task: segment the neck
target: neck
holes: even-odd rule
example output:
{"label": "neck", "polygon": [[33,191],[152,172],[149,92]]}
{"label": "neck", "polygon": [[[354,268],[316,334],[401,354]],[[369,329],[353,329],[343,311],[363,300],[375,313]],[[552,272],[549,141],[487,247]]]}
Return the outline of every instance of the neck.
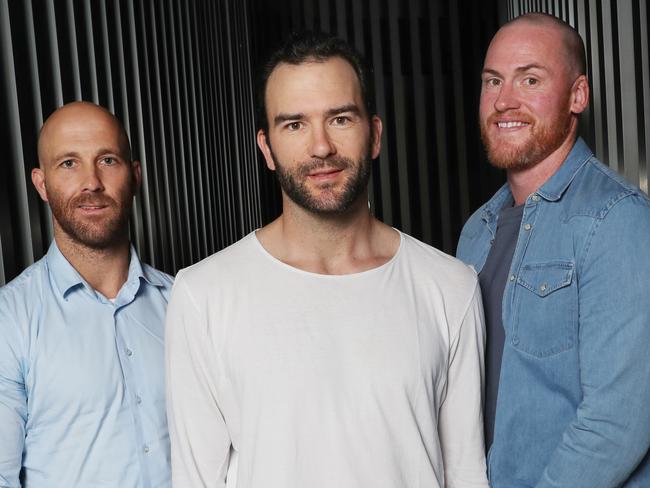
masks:
{"label": "neck", "polygon": [[393,229],[379,221],[370,214],[367,204],[367,198],[364,194],[347,212],[330,216],[325,216],[309,212],[291,202],[283,195],[283,214],[275,221],[257,232],[257,236],[260,242],[270,254],[289,265],[307,271],[323,274],[347,274],[364,271],[382,265],[394,255],[399,245],[399,236]]}
{"label": "neck", "polygon": [[121,239],[113,245],[104,249],[95,249],[80,243],[56,228],[55,233],[55,240],[59,249],[66,259],[91,287],[108,298],[115,298],[122,286],[127,281],[130,259],[130,248],[128,238]]}
{"label": "neck", "polygon": [[514,199],[515,206],[523,204],[529,196],[540,188],[561,166],[569,154],[576,140],[576,133],[574,129],[559,147],[543,160],[529,167],[513,169],[508,170],[507,177],[509,186]]}

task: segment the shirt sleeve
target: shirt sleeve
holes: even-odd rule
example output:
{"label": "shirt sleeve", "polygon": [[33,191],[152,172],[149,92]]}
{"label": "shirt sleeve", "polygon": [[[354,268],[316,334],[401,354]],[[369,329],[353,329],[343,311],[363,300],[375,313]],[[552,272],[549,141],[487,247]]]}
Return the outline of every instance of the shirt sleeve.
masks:
{"label": "shirt sleeve", "polygon": [[22,349],[19,334],[18,320],[9,314],[7,305],[4,300],[0,299],[0,488],[20,488],[19,478],[22,462],[22,454],[25,440],[27,413],[27,401],[22,364]]}
{"label": "shirt sleeve", "polygon": [[209,324],[193,299],[180,273],[174,285],[167,311],[165,340],[166,348],[167,407],[171,446],[172,478],[174,488],[225,487],[230,455],[231,440],[219,402],[219,383],[216,351],[211,348],[212,342],[208,336]]}
{"label": "shirt sleeve", "polygon": [[592,488],[620,486],[625,482],[646,453],[650,444],[650,364],[648,358],[650,335],[650,209],[644,199],[630,197],[615,205],[606,217],[597,222],[583,263],[579,263],[579,342],[580,376],[583,398],[544,471],[537,488],[563,487]]}
{"label": "shirt sleeve", "polygon": [[482,406],[483,401],[485,328],[479,285],[477,281],[471,300],[455,337],[451,337],[446,395],[440,409],[438,426],[443,456],[446,488],[463,488],[488,487],[484,447]]}

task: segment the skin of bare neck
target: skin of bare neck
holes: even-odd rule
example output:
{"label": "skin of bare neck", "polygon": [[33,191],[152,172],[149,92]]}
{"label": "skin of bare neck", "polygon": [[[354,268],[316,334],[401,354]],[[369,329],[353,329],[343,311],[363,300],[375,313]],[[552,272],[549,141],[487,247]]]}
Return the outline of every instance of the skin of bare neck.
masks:
{"label": "skin of bare neck", "polygon": [[126,234],[114,244],[104,249],[93,249],[74,240],[58,227],[55,221],[55,240],[59,249],[66,259],[91,287],[109,299],[115,298],[128,277],[130,258],[130,246]]}
{"label": "skin of bare neck", "polygon": [[567,137],[561,145],[545,159],[529,167],[520,169],[512,169],[507,171],[507,178],[510,189],[514,199],[514,205],[517,206],[523,204],[529,196],[540,188],[561,166],[570,152],[574,144],[577,137],[577,122],[574,117],[571,124],[570,130]]}
{"label": "skin of bare neck", "polygon": [[362,195],[347,212],[330,216],[316,215],[292,203],[287,196],[283,194],[283,214],[277,219],[257,232],[257,237],[261,244],[272,256],[289,265],[302,270],[320,274],[341,275],[362,272],[382,265],[393,257],[399,246],[400,238],[397,232],[371,215],[367,203],[367,194]]}

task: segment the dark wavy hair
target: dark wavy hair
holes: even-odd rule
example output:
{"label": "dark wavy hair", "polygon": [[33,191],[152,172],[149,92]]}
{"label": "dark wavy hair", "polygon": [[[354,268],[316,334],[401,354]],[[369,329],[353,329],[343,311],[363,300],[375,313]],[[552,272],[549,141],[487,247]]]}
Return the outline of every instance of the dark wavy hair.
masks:
{"label": "dark wavy hair", "polygon": [[298,65],[308,62],[324,62],[334,57],[340,57],[349,63],[354,70],[359,81],[363,103],[368,116],[375,115],[375,97],[372,70],[360,53],[344,40],[325,33],[315,32],[301,32],[292,34],[286,42],[278,49],[272,53],[268,60],[261,68],[259,72],[256,94],[257,98],[257,123],[259,128],[267,132],[269,124],[266,112],[265,96],[268,79],[275,68],[282,63]]}

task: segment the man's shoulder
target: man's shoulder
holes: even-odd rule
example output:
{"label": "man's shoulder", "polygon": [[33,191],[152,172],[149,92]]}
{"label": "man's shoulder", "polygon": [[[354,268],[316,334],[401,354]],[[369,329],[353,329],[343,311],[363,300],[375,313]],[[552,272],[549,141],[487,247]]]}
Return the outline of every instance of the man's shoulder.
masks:
{"label": "man's shoulder", "polygon": [[28,333],[29,324],[33,317],[38,317],[43,305],[43,297],[47,295],[46,289],[50,284],[46,259],[43,258],[28,267],[14,279],[0,288],[0,337],[7,343],[17,344],[23,341],[19,338]]}
{"label": "man's shoulder", "polygon": [[235,278],[245,272],[245,268],[252,266],[251,259],[256,253],[256,239],[254,233],[250,233],[238,241],[223,249],[186,268],[182,269],[177,275],[176,280],[180,280],[191,287],[195,285],[201,287],[219,280],[231,278]]}
{"label": "man's shoulder", "polygon": [[21,273],[8,283],[0,288],[0,309],[4,309],[12,303],[28,301],[32,302],[39,296],[38,289],[48,284],[48,270],[46,258],[44,257],[24,269]]}
{"label": "man's shoulder", "polygon": [[579,214],[589,214],[596,218],[605,218],[614,207],[633,207],[642,212],[650,212],[650,199],[639,187],[631,183],[613,169],[605,165],[593,156],[584,166],[582,171],[577,175],[567,194],[566,200],[568,207],[567,212]]}
{"label": "man's shoulder", "polygon": [[415,273],[424,275],[435,281],[442,287],[457,287],[455,286],[474,288],[477,281],[477,277],[475,271],[459,259],[448,254],[407,234],[403,234],[404,255],[406,260],[409,264]]}

